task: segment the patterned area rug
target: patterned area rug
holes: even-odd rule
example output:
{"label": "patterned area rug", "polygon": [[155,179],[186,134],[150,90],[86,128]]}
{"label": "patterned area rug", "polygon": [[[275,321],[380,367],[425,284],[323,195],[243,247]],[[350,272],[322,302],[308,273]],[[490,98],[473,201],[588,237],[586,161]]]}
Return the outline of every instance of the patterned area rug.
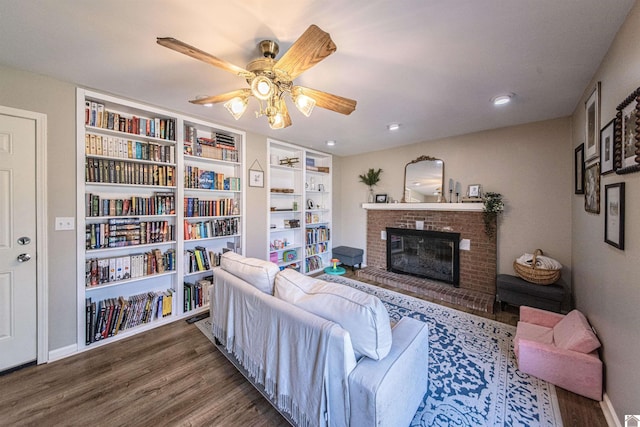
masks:
{"label": "patterned area rug", "polygon": [[[405,315],[429,323],[430,342],[429,373],[429,388],[410,426],[417,427],[537,426],[546,427],[563,426],[554,385],[517,371],[512,343],[515,327],[455,310],[350,279],[324,274],[320,279],[350,286],[376,296],[381,299],[393,320],[397,321]],[[211,339],[210,318],[195,323],[200,330]]]}

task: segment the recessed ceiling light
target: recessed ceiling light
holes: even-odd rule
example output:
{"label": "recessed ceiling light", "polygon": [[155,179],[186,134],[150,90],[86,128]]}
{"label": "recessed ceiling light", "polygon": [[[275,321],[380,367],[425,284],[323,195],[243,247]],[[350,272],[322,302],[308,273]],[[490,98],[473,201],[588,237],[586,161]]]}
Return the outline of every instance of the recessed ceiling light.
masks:
{"label": "recessed ceiling light", "polygon": [[399,129],[400,128],[400,124],[398,123],[391,123],[393,124],[389,124],[387,127],[389,131],[395,131]]}
{"label": "recessed ceiling light", "polygon": [[508,94],[504,94],[493,97],[491,101],[496,106],[504,105],[509,103],[512,99],[514,95],[514,94],[510,93]]}
{"label": "recessed ceiling light", "polygon": [[326,143],[327,146],[334,146],[336,145],[336,141],[334,140],[327,140]]}

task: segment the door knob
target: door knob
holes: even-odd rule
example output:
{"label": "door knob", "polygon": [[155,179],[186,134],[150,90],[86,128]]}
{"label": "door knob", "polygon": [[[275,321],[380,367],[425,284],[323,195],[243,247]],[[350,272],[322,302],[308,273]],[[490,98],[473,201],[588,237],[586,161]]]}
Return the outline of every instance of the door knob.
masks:
{"label": "door knob", "polygon": [[30,260],[31,259],[31,255],[27,253],[23,253],[23,254],[18,255],[17,260],[19,262],[25,262]]}

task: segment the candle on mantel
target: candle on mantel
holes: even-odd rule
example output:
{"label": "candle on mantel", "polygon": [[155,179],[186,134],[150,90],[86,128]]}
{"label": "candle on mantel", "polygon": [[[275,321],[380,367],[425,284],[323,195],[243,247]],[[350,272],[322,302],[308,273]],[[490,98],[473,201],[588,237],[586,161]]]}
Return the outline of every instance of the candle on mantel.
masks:
{"label": "candle on mantel", "polygon": [[453,192],[454,185],[454,181],[451,177],[449,180],[449,191],[452,192]]}
{"label": "candle on mantel", "polygon": [[455,192],[458,194],[462,193],[461,192],[461,184],[460,182],[456,182],[456,188]]}

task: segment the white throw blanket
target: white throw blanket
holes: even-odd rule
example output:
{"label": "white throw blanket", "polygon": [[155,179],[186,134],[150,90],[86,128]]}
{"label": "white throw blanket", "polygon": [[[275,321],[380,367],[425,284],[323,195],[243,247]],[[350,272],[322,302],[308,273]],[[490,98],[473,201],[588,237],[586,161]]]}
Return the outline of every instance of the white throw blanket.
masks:
{"label": "white throw blanket", "polygon": [[[541,255],[536,256],[536,268],[553,270],[562,269],[562,264],[556,260],[552,258]],[[526,253],[520,257],[516,261],[517,263],[531,267],[533,263],[533,254]]]}
{"label": "white throw blanket", "polygon": [[213,333],[238,360],[249,373],[253,380],[264,387],[270,398],[280,410],[290,415],[298,426],[346,426],[349,415],[348,374],[355,365],[352,349],[348,333],[335,323],[321,318],[263,293],[240,279],[224,271],[216,271],[213,306]]}

